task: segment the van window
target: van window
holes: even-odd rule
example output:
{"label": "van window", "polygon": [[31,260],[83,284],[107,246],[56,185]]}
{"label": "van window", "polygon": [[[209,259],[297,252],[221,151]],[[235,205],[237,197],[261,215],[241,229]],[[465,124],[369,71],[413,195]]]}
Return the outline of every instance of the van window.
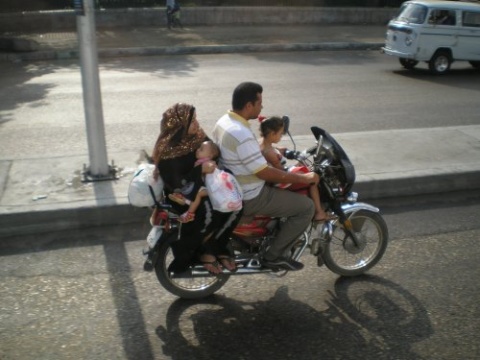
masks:
{"label": "van window", "polygon": [[417,4],[410,4],[402,5],[399,15],[397,17],[397,21],[404,21],[408,23],[418,24],[422,24],[425,20],[427,12],[427,7],[423,5]]}
{"label": "van window", "polygon": [[454,25],[456,24],[456,20],[455,11],[453,10],[445,10],[435,9],[431,11],[428,21],[429,24],[442,25]]}
{"label": "van window", "polygon": [[463,21],[463,26],[474,27],[480,27],[480,12],[478,12],[464,11],[463,16],[462,23]]}

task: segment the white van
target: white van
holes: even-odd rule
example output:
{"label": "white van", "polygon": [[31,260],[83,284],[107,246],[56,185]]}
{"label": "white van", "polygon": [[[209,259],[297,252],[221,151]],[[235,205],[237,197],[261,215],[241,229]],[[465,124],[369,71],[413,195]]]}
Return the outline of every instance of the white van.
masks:
{"label": "white van", "polygon": [[402,66],[407,69],[413,69],[421,61],[427,62],[431,72],[438,74],[447,73],[453,61],[469,61],[473,67],[480,69],[480,2],[413,0],[402,4],[398,16],[389,22],[386,37],[386,41],[382,51],[386,54],[398,57]]}

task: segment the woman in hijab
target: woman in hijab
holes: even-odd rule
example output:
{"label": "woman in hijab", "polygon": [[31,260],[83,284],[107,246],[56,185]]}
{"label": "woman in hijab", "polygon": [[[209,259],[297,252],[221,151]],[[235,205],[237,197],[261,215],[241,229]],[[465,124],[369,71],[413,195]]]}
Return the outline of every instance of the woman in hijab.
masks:
{"label": "woman in hijab", "polygon": [[[160,133],[153,151],[153,159],[165,185],[164,188],[165,196],[178,191],[184,195],[196,191],[197,181],[201,176],[202,167],[194,166],[196,159],[195,153],[202,143],[209,139],[197,121],[195,108],[191,105],[183,103],[177,103],[166,110],[161,120]],[[193,221],[182,224],[180,239],[172,243],[172,248],[175,259],[169,266],[169,271],[180,272],[184,271],[198,259],[208,271],[214,274],[222,272],[222,266],[231,271],[236,271],[235,263],[227,247],[228,238],[240,219],[240,212],[224,213],[213,210],[208,197],[204,197],[196,213]],[[173,201],[169,201],[174,209],[180,213],[186,212],[188,205],[181,205]],[[207,162],[202,171],[213,172],[214,166]]]}

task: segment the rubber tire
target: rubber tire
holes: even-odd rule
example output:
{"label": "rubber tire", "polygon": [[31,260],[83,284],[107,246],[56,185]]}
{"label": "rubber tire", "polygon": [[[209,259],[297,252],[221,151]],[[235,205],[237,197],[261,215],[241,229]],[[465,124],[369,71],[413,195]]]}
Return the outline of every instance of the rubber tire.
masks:
{"label": "rubber tire", "polygon": [[480,69],[480,61],[469,61],[470,65],[476,69]]}
{"label": "rubber tire", "polygon": [[415,67],[418,63],[419,62],[414,60],[403,58],[399,58],[399,61],[402,66],[406,69],[411,70],[415,68]]}
{"label": "rubber tire", "polygon": [[[172,256],[172,252],[170,244],[173,240],[177,238],[177,231],[173,231],[160,239],[159,244],[157,249],[158,255],[155,265],[155,270],[157,278],[161,285],[170,293],[181,298],[188,299],[198,299],[207,297],[213,294],[221,288],[228,280],[230,276],[229,274],[221,274],[216,276],[198,277],[184,280],[198,283],[197,287],[188,288],[180,286],[179,281],[185,279],[171,279],[167,270],[169,265],[167,257]],[[202,283],[201,283],[202,279],[206,280]]]}
{"label": "rubber tire", "polygon": [[[355,225],[355,219],[367,218],[374,224],[375,224],[378,232],[379,243],[372,257],[363,263],[364,258],[362,261],[362,265],[354,268],[347,268],[336,262],[332,253],[332,248],[333,246],[332,241],[327,242],[322,253],[322,257],[327,267],[333,272],[339,275],[346,276],[357,276],[363,274],[377,264],[383,256],[386,250],[388,242],[388,229],[384,220],[380,214],[369,210],[358,210],[348,217]],[[336,231],[341,231],[341,234],[344,234],[341,224],[337,223],[334,226],[334,237]],[[343,251],[348,255],[347,249]]]}
{"label": "rubber tire", "polygon": [[452,61],[451,57],[449,53],[445,51],[437,51],[432,57],[428,63],[429,68],[432,73],[436,75],[441,75],[446,73],[449,71]]}

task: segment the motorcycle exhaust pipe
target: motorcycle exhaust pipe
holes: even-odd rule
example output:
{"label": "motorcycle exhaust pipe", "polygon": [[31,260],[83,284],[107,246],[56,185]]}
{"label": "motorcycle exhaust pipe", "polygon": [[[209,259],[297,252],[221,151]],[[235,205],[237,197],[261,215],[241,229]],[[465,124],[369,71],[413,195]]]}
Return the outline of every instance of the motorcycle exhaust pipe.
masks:
{"label": "motorcycle exhaust pipe", "polygon": [[[230,275],[247,275],[258,274],[271,273],[272,269],[255,266],[247,266],[245,267],[239,266],[235,272],[231,272],[227,269],[223,269],[221,274]],[[173,273],[169,275],[173,278],[182,278],[203,277],[218,276],[212,274],[206,270],[202,265],[198,265],[182,273]]]}

